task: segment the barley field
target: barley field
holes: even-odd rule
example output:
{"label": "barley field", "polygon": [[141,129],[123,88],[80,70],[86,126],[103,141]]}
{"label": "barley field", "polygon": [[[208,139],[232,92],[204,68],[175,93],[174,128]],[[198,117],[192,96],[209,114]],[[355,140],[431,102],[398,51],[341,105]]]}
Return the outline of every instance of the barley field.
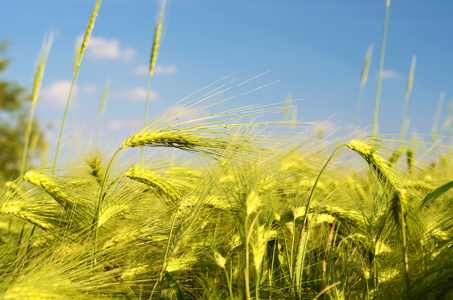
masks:
{"label": "barley field", "polygon": [[[319,128],[290,116],[293,104],[290,99],[277,104],[245,106],[200,116],[199,112],[216,110],[218,105],[230,99],[213,101],[212,96],[231,88],[220,80],[149,120],[147,115],[142,129],[111,149],[95,146],[88,156],[76,156],[69,162],[58,161],[61,133],[58,139],[57,151],[48,165],[31,167],[24,159],[20,176],[2,184],[0,191],[0,294],[2,299],[365,299],[453,299],[453,160],[451,138],[419,135],[410,140],[405,139],[405,128],[392,135],[379,135],[374,126],[371,134],[357,130],[346,136],[330,136]],[[101,3],[97,0],[83,40],[75,54],[73,74],[74,85]],[[33,106],[36,102],[51,41],[50,37],[43,47],[33,86]],[[149,65],[149,80],[152,76],[158,53],[165,7],[164,1],[161,8]],[[361,86],[366,82],[368,59],[364,63]],[[71,96],[69,96],[61,128],[62,133]],[[376,116],[380,104],[376,100]]]}

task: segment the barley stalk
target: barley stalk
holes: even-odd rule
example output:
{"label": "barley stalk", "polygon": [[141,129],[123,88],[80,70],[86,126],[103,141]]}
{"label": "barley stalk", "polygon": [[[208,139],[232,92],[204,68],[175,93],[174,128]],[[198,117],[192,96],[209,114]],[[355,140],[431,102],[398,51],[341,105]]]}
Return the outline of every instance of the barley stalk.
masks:
{"label": "barley stalk", "polygon": [[410,94],[412,90],[414,77],[416,61],[416,56],[414,55],[412,59],[407,85],[404,104],[402,120],[401,139],[403,140],[405,137],[406,132],[408,127],[407,114],[408,105]]}
{"label": "barley stalk", "polygon": [[384,63],[385,49],[386,43],[387,31],[389,15],[390,0],[386,0],[386,7],[384,25],[382,41],[381,48],[380,60],[378,78],[376,97],[375,103],[375,107],[373,121],[372,133],[372,137],[375,139],[377,134],[379,106],[381,90],[382,80],[382,75]]}
{"label": "barley stalk", "polygon": [[69,107],[70,101],[75,83],[77,78],[78,72],[83,55],[88,45],[94,25],[100,6],[102,0],[97,0],[91,16],[89,21],[87,27],[80,49],[76,49],[75,61],[74,62],[73,78],[68,97],[62,122],[55,155],[52,171],[53,175],[55,172],[56,166],[58,158],[61,141],[68,109]]}
{"label": "barley stalk", "polygon": [[[146,102],[145,109],[145,113],[144,126],[146,126],[148,122],[149,105],[151,90],[151,79],[155,67],[159,49],[161,40],[161,35],[164,17],[165,12],[166,0],[162,0],[161,5],[158,23],[156,29],[152,48],[149,66]],[[144,158],[144,149],[142,149],[142,161]]]}
{"label": "barley stalk", "polygon": [[98,122],[96,131],[96,135],[95,140],[97,147],[99,147],[101,130],[101,122],[105,109],[108,93],[108,92],[110,85],[110,79],[109,77],[106,81],[105,85],[100,104],[99,108],[98,117]]}
{"label": "barley stalk", "polygon": [[438,129],[438,125],[442,109],[445,97],[445,92],[441,92],[440,95],[438,104],[432,128],[432,138],[433,142],[436,142],[439,134]]}

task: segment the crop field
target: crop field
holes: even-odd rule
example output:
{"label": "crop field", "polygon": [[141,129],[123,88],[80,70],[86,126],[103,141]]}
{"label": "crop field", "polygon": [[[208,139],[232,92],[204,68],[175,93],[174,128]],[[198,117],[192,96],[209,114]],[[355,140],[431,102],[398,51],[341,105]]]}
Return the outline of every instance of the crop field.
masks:
{"label": "crop field", "polygon": [[[371,299],[453,299],[453,159],[451,137],[427,136],[420,135],[405,139],[405,129],[392,135],[378,135],[375,122],[371,136],[358,130],[347,136],[327,136],[323,131],[291,117],[292,100],[268,105],[251,105],[209,114],[227,99],[213,101],[214,96],[233,88],[225,80],[217,81],[151,119],[145,116],[146,126],[111,149],[93,147],[89,156],[74,157],[69,163],[59,159],[61,133],[51,163],[41,167],[26,161],[29,142],[26,138],[21,174],[0,186],[0,298],[5,299]],[[29,132],[51,41],[50,37],[44,44],[33,85]],[[101,4],[97,0],[84,37],[74,57],[74,83]],[[151,79],[158,54],[165,5],[163,1],[148,70]],[[71,94],[60,129],[63,130]],[[365,61],[363,76],[368,72]]]}

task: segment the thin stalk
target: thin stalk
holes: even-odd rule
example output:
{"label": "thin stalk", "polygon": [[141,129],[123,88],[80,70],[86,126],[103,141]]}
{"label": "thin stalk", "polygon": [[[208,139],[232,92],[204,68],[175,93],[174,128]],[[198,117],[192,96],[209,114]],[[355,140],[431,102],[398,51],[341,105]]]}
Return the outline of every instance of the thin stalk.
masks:
{"label": "thin stalk", "polygon": [[52,42],[54,36],[50,35],[46,42],[43,45],[37,67],[35,73],[33,84],[31,105],[29,117],[25,134],[25,139],[19,177],[22,177],[25,171],[29,147],[30,137],[32,129],[33,119],[35,107],[39,96],[39,92],[41,85],[42,80],[44,73],[46,63]]}
{"label": "thin stalk", "polygon": [[60,146],[66,118],[72,94],[78,74],[79,69],[82,58],[85,51],[88,45],[91,34],[94,27],[94,23],[97,16],[100,5],[102,0],[97,0],[91,16],[89,21],[87,27],[83,40],[80,47],[76,47],[75,57],[74,61],[73,78],[70,89],[61,126],[53,165],[52,172],[52,176],[55,172],[56,166],[58,158]]}
{"label": "thin stalk", "polygon": [[[159,18],[155,33],[151,54],[149,68],[148,76],[147,91],[147,95],[145,108],[145,112],[144,127],[146,127],[148,122],[149,104],[151,92],[151,79],[155,67],[159,49],[160,45],[163,22],[165,12],[166,0],[163,0],[161,3]],[[142,161],[144,156],[144,149],[142,149]]]}
{"label": "thin stalk", "polygon": [[229,275],[226,269],[227,268],[223,268],[224,272],[225,272],[225,276],[227,280],[228,288],[229,290],[230,300],[234,300],[234,295],[233,293],[231,280]]}
{"label": "thin stalk", "polygon": [[438,125],[442,109],[445,97],[445,93],[441,91],[438,104],[432,128],[432,138],[433,142],[436,142],[439,134],[438,129]]}
{"label": "thin stalk", "polygon": [[120,152],[121,148],[119,148],[114,154],[110,161],[108,166],[101,186],[101,190],[96,210],[92,224],[94,232],[94,242],[93,255],[96,251],[96,242],[98,234],[98,225],[100,212],[103,201],[105,197],[106,183],[112,166],[116,156]]}
{"label": "thin stalk", "polygon": [[356,127],[360,127],[360,114],[361,114],[363,98],[364,88],[366,84],[372,55],[373,47],[371,46],[370,45],[367,51],[364,63],[362,70],[361,77],[360,87],[358,100],[358,104],[356,118]]}
{"label": "thin stalk", "polygon": [[98,116],[98,124],[97,124],[95,140],[96,146],[98,148],[100,143],[100,139],[101,123],[102,119],[105,109],[108,92],[110,84],[110,79],[107,79],[106,82],[102,96],[99,109]]}
{"label": "thin stalk", "polygon": [[[153,288],[152,292],[149,299],[151,300],[155,290],[158,285],[159,287],[162,281],[163,277],[163,276],[166,271],[167,263],[167,258],[173,231],[175,225],[178,212],[179,212],[180,207],[179,205],[176,211],[173,216],[170,230],[168,239],[167,240],[166,249],[165,251],[163,260],[162,269],[160,273],[157,281]],[[161,289],[159,288],[157,292],[157,298],[160,299],[160,297]]]}
{"label": "thin stalk", "polygon": [[385,50],[386,42],[387,31],[389,15],[390,0],[386,0],[386,7],[384,25],[382,42],[381,47],[381,51],[379,68],[377,88],[375,104],[374,116],[373,120],[372,135],[373,139],[376,139],[378,123],[378,117],[380,97],[381,91],[382,79],[382,75],[384,63]]}
{"label": "thin stalk", "polygon": [[[245,296],[246,300],[250,300],[251,298],[250,292],[249,261],[250,261],[249,256],[249,245],[253,228],[260,214],[260,212],[258,212],[252,222],[250,226],[250,228],[248,228],[249,215],[247,214],[245,221],[246,236],[246,240],[245,267],[244,271],[245,279]],[[259,285],[259,281],[255,284]]]}
{"label": "thin stalk", "polygon": [[403,109],[402,122],[401,136],[401,140],[404,140],[406,132],[407,132],[408,125],[407,116],[406,118],[408,108],[408,104],[410,95],[412,89],[414,76],[416,61],[416,56],[414,55],[412,59],[409,75],[406,92],[405,97],[404,105]]}

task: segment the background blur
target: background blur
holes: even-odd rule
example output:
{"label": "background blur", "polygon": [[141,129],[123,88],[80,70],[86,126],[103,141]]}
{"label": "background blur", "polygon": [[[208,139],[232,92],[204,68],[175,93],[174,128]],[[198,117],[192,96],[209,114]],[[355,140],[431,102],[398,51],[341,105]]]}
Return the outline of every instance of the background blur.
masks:
{"label": "background blur", "polygon": [[[370,70],[363,100],[360,127],[365,128],[372,124],[385,6],[385,1],[227,0],[169,0],[167,7],[163,37],[154,75],[151,82],[152,92],[150,116],[156,115],[186,96],[229,74],[239,83],[269,70],[269,73],[231,93],[243,92],[274,81],[279,82],[231,101],[223,108],[284,101],[289,93],[297,100],[298,119],[311,122],[329,121],[328,125],[347,132],[354,130],[361,74],[366,51],[371,44],[374,48]],[[117,145],[133,131],[141,128],[143,124],[148,66],[159,6],[157,1],[133,0],[103,0],[88,49],[83,59],[77,83],[77,91],[65,128],[66,138],[79,133],[85,143],[94,137],[100,99],[107,78],[112,78],[103,123],[102,144]],[[446,93],[439,125],[446,124],[449,104],[453,98],[453,2],[445,0],[431,1],[412,0],[408,1],[392,1],[391,6],[384,69],[379,124],[379,133],[399,133],[405,92],[412,56],[417,55],[414,84],[409,104],[408,116],[411,120],[409,132],[431,133],[440,92]],[[40,124],[54,126],[46,132],[51,141],[56,141],[71,81],[75,41],[84,34],[95,0],[1,0],[0,5],[0,39],[10,39],[12,43],[6,55],[12,58],[12,63],[2,78],[16,81],[30,89],[36,60],[45,36],[51,33],[55,36],[47,65],[36,113]]]}

